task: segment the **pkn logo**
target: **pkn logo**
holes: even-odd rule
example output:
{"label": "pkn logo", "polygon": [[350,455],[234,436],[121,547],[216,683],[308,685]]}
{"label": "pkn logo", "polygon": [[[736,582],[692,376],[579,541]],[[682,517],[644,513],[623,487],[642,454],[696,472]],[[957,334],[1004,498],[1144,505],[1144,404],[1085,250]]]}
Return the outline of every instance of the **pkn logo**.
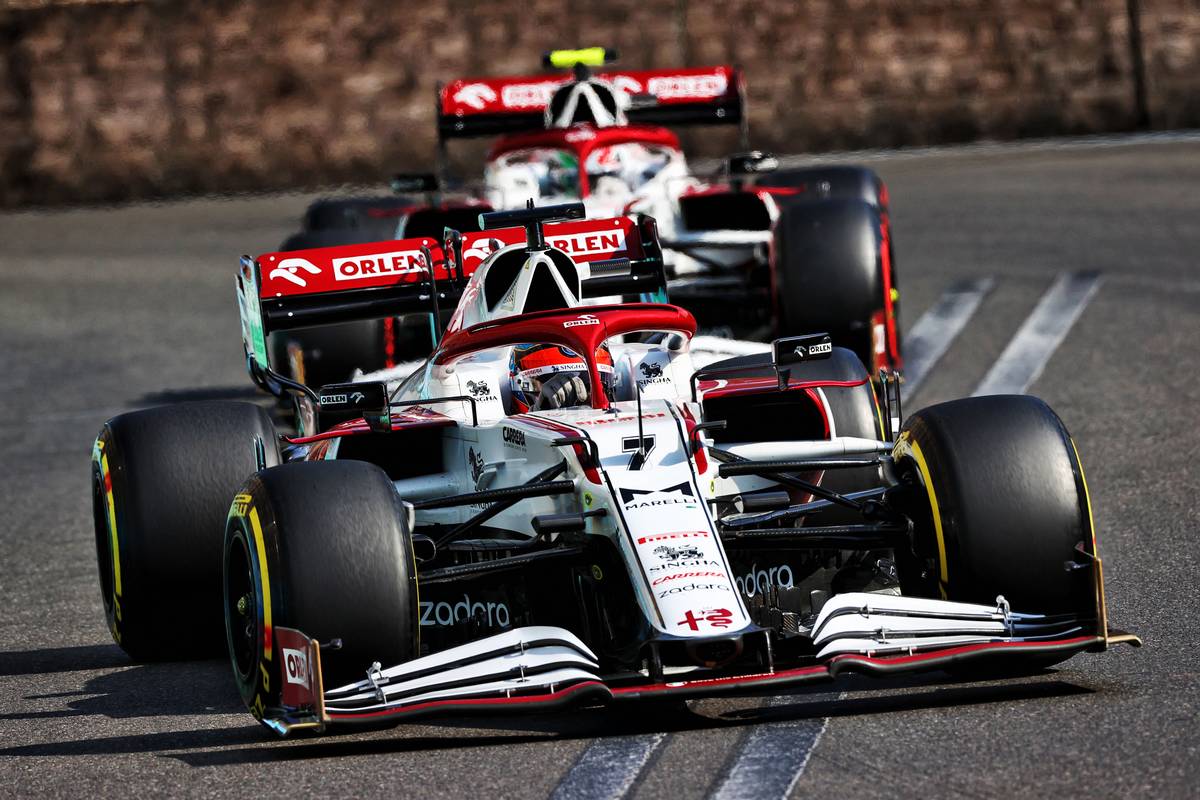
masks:
{"label": "pkn logo", "polygon": [[453,101],[470,107],[476,110],[483,110],[487,104],[497,100],[497,95],[494,90],[485,84],[479,83],[473,83],[462,86],[453,96]]}
{"label": "pkn logo", "polygon": [[321,272],[320,268],[303,258],[292,257],[284,259],[268,273],[268,278],[272,280],[278,278],[289,282],[301,287],[307,287],[307,282],[303,275],[298,274],[300,270],[311,275],[317,275]]}

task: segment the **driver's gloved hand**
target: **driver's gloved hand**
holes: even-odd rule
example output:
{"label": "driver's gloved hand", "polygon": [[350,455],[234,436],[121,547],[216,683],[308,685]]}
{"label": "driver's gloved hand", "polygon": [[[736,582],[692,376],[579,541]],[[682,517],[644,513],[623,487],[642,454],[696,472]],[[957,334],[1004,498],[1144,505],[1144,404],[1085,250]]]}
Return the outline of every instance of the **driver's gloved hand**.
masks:
{"label": "driver's gloved hand", "polygon": [[588,387],[580,376],[567,373],[558,373],[543,382],[536,406],[539,410],[564,408],[581,405],[588,402]]}

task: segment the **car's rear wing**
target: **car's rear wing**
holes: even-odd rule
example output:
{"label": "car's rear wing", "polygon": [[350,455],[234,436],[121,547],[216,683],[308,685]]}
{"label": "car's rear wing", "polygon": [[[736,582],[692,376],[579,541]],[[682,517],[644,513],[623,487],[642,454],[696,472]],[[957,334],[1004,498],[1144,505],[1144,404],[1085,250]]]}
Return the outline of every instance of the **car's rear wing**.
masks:
{"label": "car's rear wing", "polygon": [[[743,77],[740,69],[729,65],[671,70],[611,71],[597,73],[594,77],[606,81],[630,96],[631,104],[625,113],[630,123],[672,125],[717,124],[738,124],[743,121],[745,106]],[[557,75],[460,79],[440,86],[438,92],[438,139],[490,136],[544,128],[544,111],[555,90],[574,79],[571,75]]]}
{"label": "car's rear wing", "polygon": [[[472,274],[489,254],[501,247],[526,241],[524,227],[513,227],[463,234],[447,228],[443,242],[421,238],[268,253],[252,258],[243,255],[236,281],[247,366],[255,382],[274,393],[291,382],[272,371],[268,355],[267,336],[276,331],[422,313],[438,316],[440,311],[455,308]],[[546,242],[569,253],[575,261],[590,263],[593,277],[583,282],[583,297],[660,293],[667,284],[654,218],[643,216],[544,223],[543,231]]]}

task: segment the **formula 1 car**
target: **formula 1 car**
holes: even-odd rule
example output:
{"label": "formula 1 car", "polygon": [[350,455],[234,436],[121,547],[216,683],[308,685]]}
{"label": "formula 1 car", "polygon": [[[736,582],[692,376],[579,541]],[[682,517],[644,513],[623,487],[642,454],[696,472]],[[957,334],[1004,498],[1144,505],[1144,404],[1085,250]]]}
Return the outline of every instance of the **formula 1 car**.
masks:
{"label": "formula 1 car", "polygon": [[643,212],[658,219],[673,299],[694,312],[702,325],[729,327],[736,335],[758,338],[763,330],[779,335],[812,330],[829,330],[836,344],[853,349],[873,372],[902,367],[897,325],[898,297],[888,217],[888,193],[880,178],[864,166],[842,166],[779,170],[776,158],[756,151],[729,156],[716,179],[692,176],[677,136],[666,125],[739,125],[743,148],[750,144],[742,73],[728,66],[666,70],[589,72],[616,59],[615,51],[593,48],[547,53],[544,66],[572,70],[572,74],[457,80],[440,89],[438,131],[442,147],[453,138],[500,135],[488,155],[484,178],[484,197],[495,208],[516,208],[532,198],[539,205],[581,199],[591,217]]}
{"label": "formula 1 car", "polygon": [[[888,193],[881,179],[867,168],[847,165],[778,170],[776,158],[753,151],[729,157],[720,175],[702,180],[691,175],[679,139],[666,125],[740,125],[744,145],[748,140],[742,74],[729,66],[669,70],[590,73],[589,68],[613,61],[613,51],[593,49],[547,53],[546,66],[573,70],[573,74],[456,80],[438,89],[439,162],[445,165],[448,142],[465,137],[499,136],[487,157],[480,196],[439,194],[439,175],[401,176],[396,189],[426,191],[424,203],[410,199],[374,205],[367,198],[319,202],[307,215],[306,229],[283,249],[363,241],[364,232],[383,233],[377,222],[392,221],[394,237],[439,236],[439,223],[465,232],[477,229],[467,217],[483,210],[583,201],[591,217],[645,212],[659,221],[671,298],[694,313],[702,326],[753,339],[817,329],[830,332],[836,344],[853,349],[873,373],[903,366],[897,321],[899,298],[888,214]],[[292,360],[315,362],[322,378],[343,379],[356,367],[368,372],[429,353],[428,323],[408,321],[374,334],[372,347],[339,348],[326,334],[294,333],[278,336],[280,352],[293,342]],[[328,227],[339,219],[330,203],[342,210],[342,227]],[[294,369],[293,376],[313,385],[319,384]]]}
{"label": "formula 1 car", "polygon": [[[924,408],[899,429],[899,385],[889,379],[880,401],[862,362],[823,333],[778,338],[770,353],[695,367],[689,347],[697,321],[681,307],[656,303],[582,305],[590,297],[654,292],[667,278],[652,217],[584,220],[579,204],[487,214],[483,232],[244,257],[237,283],[248,369],[258,385],[297,397],[300,435],[280,438],[259,406],[234,403],[197,403],[124,413],[105,424],[92,452],[95,529],[103,604],[114,639],[135,658],[171,658],[227,648],[237,685],[252,715],[277,733],[398,721],[436,712],[509,711],[734,692],[757,693],[859,673],[882,675],[941,668],[1023,671],[1137,638],[1108,628],[1101,568],[1082,468],[1064,424],[1042,401],[1025,396],[977,397]],[[458,302],[429,359],[398,385],[364,382],[311,389],[271,370],[266,336],[277,330],[439,309],[453,295]]]}

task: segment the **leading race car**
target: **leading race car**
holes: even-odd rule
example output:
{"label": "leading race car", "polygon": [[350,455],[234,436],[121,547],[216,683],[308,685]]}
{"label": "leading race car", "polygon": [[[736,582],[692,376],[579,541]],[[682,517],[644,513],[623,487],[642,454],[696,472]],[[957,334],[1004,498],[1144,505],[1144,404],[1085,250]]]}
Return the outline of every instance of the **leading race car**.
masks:
{"label": "leading race car", "polygon": [[[487,207],[501,209],[582,201],[592,217],[644,212],[659,220],[671,298],[694,313],[705,328],[755,340],[815,329],[828,331],[836,344],[853,349],[873,373],[903,366],[897,321],[899,300],[885,186],[878,176],[864,167],[846,165],[779,170],[773,156],[750,152],[729,157],[719,175],[702,179],[692,175],[678,137],[668,125],[739,125],[748,142],[742,73],[730,66],[644,71],[589,71],[612,61],[613,51],[593,49],[547,53],[546,66],[573,70],[571,74],[454,80],[439,89],[437,126],[442,165],[449,142],[466,137],[498,137],[487,156],[479,197],[440,195],[437,176],[404,176],[401,188],[423,187],[426,199],[376,206],[350,201],[344,241],[327,225],[329,210],[324,204],[309,213],[309,231],[293,238],[290,247],[353,242],[382,221],[392,221],[395,238],[438,235],[431,227],[441,223],[467,232],[463,217]],[[369,371],[396,362],[382,351],[424,358],[431,343],[419,321],[411,330],[392,323],[368,358],[361,349],[356,363],[346,361],[334,344],[312,345],[308,332],[277,336],[280,342],[293,341],[293,354],[327,377],[331,367],[344,378],[354,366]]]}
{"label": "leading race car", "polygon": [[[135,658],[175,657],[227,648],[237,684],[251,714],[278,733],[402,720],[435,712],[528,709],[734,692],[772,692],[853,672],[881,675],[939,668],[1025,671],[1137,638],[1109,628],[1087,489],[1076,450],[1061,420],[1040,400],[1022,396],[971,398],[924,408],[895,431],[900,412],[896,382],[886,383],[882,405],[861,361],[821,333],[778,339],[771,353],[697,367],[688,348],[696,320],[682,307],[653,303],[581,305],[589,297],[652,291],[666,276],[652,218],[549,222],[583,215],[576,205],[488,214],[481,234],[327,248],[244,259],[237,283],[248,367],[259,385],[296,395],[302,434],[280,439],[262,410],[244,403],[200,403],[125,413],[104,425],[93,453],[96,543],[105,610],[115,640]],[[396,386],[364,382],[309,389],[271,371],[265,345],[272,330],[438,308],[438,297],[461,286],[452,319],[425,364]]]}

